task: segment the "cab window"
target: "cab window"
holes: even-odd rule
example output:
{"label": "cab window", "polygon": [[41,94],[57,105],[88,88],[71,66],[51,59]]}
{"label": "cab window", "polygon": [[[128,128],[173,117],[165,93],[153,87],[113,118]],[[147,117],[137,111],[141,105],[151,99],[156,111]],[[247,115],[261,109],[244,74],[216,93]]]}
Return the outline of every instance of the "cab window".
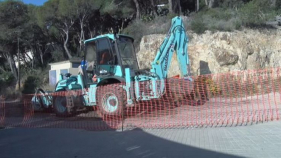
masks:
{"label": "cab window", "polygon": [[88,65],[87,69],[89,70],[90,68],[92,71],[93,67],[94,66],[90,66],[95,64],[94,63],[96,60],[96,42],[92,41],[92,42],[87,43],[86,48],[86,60],[88,64],[86,65]]}
{"label": "cab window", "polygon": [[114,63],[114,57],[112,52],[111,51],[111,46],[110,42],[107,38],[103,38],[98,41],[97,54],[98,59],[97,57],[97,59],[98,63],[96,64],[101,65],[113,65]]}

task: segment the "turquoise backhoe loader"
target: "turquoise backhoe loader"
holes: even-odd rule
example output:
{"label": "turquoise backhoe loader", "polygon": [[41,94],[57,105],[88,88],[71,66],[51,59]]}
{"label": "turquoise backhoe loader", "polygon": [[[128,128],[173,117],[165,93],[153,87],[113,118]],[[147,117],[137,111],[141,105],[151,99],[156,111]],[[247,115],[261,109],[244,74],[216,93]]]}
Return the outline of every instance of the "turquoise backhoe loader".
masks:
{"label": "turquoise backhoe loader", "polygon": [[[171,27],[163,42],[158,50],[155,58],[151,65],[150,69],[143,70],[139,68],[133,44],[134,40],[132,37],[120,34],[109,34],[101,35],[85,41],[85,53],[84,62],[81,63],[82,73],[76,76],[71,76],[71,74],[65,74],[66,79],[61,78],[56,85],[55,92],[65,92],[65,95],[53,95],[52,106],[57,116],[67,116],[73,114],[77,109],[81,108],[98,106],[102,114],[109,115],[121,115],[123,109],[129,107],[134,107],[139,102],[147,101],[155,99],[160,99],[167,94],[168,84],[166,84],[168,72],[173,54],[176,53],[182,78],[190,87],[194,87],[190,71],[190,63],[188,55],[188,38],[181,17],[177,16],[172,19]],[[82,93],[74,93],[79,90]],[[187,90],[192,93],[192,90]]]}

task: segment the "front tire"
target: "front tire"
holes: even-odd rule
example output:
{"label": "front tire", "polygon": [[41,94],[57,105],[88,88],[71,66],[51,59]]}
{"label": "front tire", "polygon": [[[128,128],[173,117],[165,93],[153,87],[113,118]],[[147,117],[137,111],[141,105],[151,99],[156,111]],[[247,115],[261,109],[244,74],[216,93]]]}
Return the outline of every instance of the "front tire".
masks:
{"label": "front tire", "polygon": [[103,115],[111,115],[111,116],[115,115],[119,116],[122,115],[122,112],[125,106],[126,96],[125,90],[122,88],[120,84],[116,84],[118,85],[109,85],[98,87],[97,96],[97,101],[100,111]]}
{"label": "front tire", "polygon": [[68,117],[73,115],[74,113],[73,96],[67,93],[69,92],[66,91],[61,91],[63,92],[67,92],[63,95],[59,94],[61,95],[54,96],[53,107],[55,113],[57,117]]}

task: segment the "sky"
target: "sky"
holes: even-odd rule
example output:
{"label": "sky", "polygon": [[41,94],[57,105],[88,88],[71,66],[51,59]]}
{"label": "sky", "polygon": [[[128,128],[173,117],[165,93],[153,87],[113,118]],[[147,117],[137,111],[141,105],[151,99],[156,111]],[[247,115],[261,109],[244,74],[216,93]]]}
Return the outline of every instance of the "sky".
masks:
{"label": "sky", "polygon": [[43,5],[47,0],[23,0],[24,3],[29,4],[39,5]]}

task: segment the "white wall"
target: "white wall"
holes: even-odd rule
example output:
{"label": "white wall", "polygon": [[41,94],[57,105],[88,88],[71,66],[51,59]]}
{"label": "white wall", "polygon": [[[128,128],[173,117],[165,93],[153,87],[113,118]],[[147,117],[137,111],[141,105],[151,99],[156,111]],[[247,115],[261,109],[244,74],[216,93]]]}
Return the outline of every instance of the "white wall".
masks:
{"label": "white wall", "polygon": [[64,69],[68,69],[72,67],[72,64],[70,62],[66,62],[64,63],[52,64],[51,66],[51,70],[57,70]]}
{"label": "white wall", "polygon": [[[49,71],[54,70],[56,70],[56,82],[58,82],[61,72],[61,70],[65,70],[66,68],[67,72],[67,73],[71,73],[73,75],[78,75],[78,68],[72,68],[72,63],[68,62],[70,61],[64,61],[66,62],[62,62],[51,64],[50,67],[51,65],[51,70]],[[65,73],[66,72],[63,72],[63,76]]]}
{"label": "white wall", "polygon": [[78,75],[78,68],[69,68],[69,73],[71,73],[73,75]]}

